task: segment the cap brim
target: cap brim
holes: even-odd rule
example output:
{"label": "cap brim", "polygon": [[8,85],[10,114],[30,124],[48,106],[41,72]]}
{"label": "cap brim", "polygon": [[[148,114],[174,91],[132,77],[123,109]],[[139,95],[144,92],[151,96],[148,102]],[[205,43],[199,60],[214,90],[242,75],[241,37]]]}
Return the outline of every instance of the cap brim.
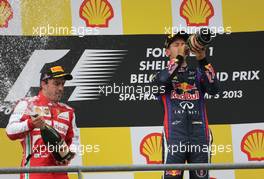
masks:
{"label": "cap brim", "polygon": [[73,78],[73,76],[72,75],[67,73],[63,73],[63,74],[56,75],[51,78],[59,78],[64,77],[65,80],[72,80]]}

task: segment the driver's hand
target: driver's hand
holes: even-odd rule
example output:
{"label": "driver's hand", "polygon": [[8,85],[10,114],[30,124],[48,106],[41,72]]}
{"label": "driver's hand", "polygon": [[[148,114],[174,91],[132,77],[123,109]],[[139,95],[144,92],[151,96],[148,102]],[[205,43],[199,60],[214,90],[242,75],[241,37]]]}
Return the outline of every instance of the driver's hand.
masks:
{"label": "driver's hand", "polygon": [[31,116],[32,120],[32,123],[35,128],[41,128],[45,126],[46,124],[42,116],[38,116],[36,117]]}
{"label": "driver's hand", "polygon": [[58,162],[60,161],[56,161],[56,165],[60,165],[65,166],[69,164],[70,162],[70,160],[66,160],[65,158],[65,160]]}

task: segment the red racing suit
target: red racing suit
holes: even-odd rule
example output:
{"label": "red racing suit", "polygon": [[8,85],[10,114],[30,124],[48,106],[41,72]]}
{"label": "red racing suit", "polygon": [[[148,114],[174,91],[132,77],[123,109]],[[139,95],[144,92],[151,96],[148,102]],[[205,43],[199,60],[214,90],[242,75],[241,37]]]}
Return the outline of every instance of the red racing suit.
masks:
{"label": "red racing suit", "polygon": [[[36,166],[55,166],[56,162],[51,153],[45,145],[42,139],[39,128],[34,128],[30,114],[32,114],[32,111],[37,111],[41,112],[41,115],[47,124],[51,126],[58,131],[69,147],[74,141],[74,143],[78,140],[77,129],[75,122],[75,116],[73,108],[70,107],[65,104],[59,102],[55,103],[52,103],[40,92],[38,96],[26,98],[18,102],[9,120],[6,130],[7,136],[12,140],[20,140],[23,150],[23,158],[21,166],[27,166],[25,167]],[[67,173],[33,173],[29,174],[21,174],[20,179],[34,179],[38,178],[53,179],[68,179]]]}

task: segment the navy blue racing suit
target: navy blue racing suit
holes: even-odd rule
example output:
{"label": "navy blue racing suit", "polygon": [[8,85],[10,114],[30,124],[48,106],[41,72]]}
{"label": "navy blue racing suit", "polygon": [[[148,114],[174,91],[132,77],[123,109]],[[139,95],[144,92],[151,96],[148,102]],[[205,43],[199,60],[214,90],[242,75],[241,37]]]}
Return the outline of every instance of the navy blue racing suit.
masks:
{"label": "navy blue racing suit", "polygon": [[[165,87],[164,93],[160,93],[158,96],[159,101],[163,104],[164,116],[163,147],[163,163],[170,164],[176,164],[188,162],[189,163],[206,163],[210,162],[210,135],[204,97],[206,91],[209,94],[214,95],[219,92],[219,87],[216,74],[211,64],[210,65],[205,58],[199,61],[198,69],[191,69],[187,66],[178,68],[178,64],[170,62],[167,68],[157,73],[154,79],[154,84]],[[190,171],[190,179],[209,179],[208,171],[204,170],[196,170],[194,171]],[[183,171],[175,170],[168,170],[164,172],[164,178],[182,179],[183,175]]]}

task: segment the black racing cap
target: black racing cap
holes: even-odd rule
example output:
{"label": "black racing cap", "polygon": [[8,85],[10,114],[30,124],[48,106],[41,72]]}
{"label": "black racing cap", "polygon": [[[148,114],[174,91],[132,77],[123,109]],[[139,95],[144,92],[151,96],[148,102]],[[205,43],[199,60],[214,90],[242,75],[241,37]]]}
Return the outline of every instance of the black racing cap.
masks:
{"label": "black racing cap", "polygon": [[164,43],[165,48],[168,48],[170,45],[172,43],[178,39],[184,39],[182,40],[187,41],[188,37],[189,39],[189,34],[187,34],[187,33],[183,31],[179,31],[179,32],[173,35],[173,34],[168,35],[166,39],[165,44]]}
{"label": "black racing cap", "polygon": [[63,67],[61,66],[50,66],[52,67],[48,67],[43,70],[41,74],[41,78],[40,80],[42,81],[47,79],[51,79],[64,77],[65,80],[72,80],[73,78],[71,74],[66,72],[65,71]]}

